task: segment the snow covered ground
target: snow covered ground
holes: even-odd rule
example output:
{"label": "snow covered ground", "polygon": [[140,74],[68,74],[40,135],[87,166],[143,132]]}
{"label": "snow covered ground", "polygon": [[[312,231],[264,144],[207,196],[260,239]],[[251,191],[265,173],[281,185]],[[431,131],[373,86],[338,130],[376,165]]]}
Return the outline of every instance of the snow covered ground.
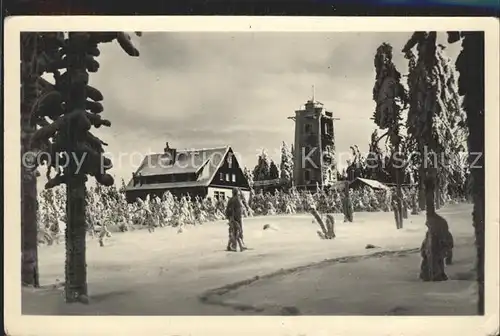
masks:
{"label": "snow covered ground", "polygon": [[[53,284],[64,280],[64,245],[40,247],[39,256],[42,289],[22,289],[22,314],[53,315],[395,315],[475,315],[474,250],[471,217],[472,205],[449,205],[439,212],[447,219],[456,243],[455,264],[446,269],[451,281],[439,283],[423,283],[418,280],[420,258],[416,250],[420,245],[425,232],[424,215],[410,216],[402,230],[396,230],[392,213],[355,213],[355,223],[343,223],[341,215],[336,215],[336,238],[332,240],[320,240],[316,232],[319,228],[310,215],[259,217],[245,219],[244,224],[246,244],[253,249],[240,253],[226,252],[227,226],[225,222],[215,222],[188,228],[180,234],[173,228],[158,229],[153,234],[145,230],[114,234],[104,247],[99,247],[98,241],[89,239],[87,254],[90,305],[65,304],[62,289]],[[376,245],[375,249],[364,249],[367,244]],[[265,224],[271,224],[270,230],[262,230]],[[398,251],[391,254],[383,251]]]}

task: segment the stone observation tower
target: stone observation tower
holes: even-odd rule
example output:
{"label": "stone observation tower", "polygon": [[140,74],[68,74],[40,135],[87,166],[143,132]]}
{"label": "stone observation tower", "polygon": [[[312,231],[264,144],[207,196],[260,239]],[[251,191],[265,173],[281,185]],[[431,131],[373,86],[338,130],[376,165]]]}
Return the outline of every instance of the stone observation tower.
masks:
{"label": "stone observation tower", "polygon": [[322,103],[314,100],[314,90],[312,98],[306,102],[303,109],[295,111],[295,116],[288,118],[295,121],[294,162],[293,180],[296,187],[321,187],[328,186],[337,181],[337,166],[335,154],[334,120],[339,120],[338,118],[334,118],[332,112],[326,111]]}

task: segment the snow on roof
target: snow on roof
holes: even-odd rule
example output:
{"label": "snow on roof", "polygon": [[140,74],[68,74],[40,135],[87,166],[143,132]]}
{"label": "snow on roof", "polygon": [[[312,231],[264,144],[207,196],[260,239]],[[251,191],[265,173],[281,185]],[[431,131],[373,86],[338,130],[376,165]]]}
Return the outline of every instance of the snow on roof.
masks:
{"label": "snow on roof", "polygon": [[370,179],[363,178],[359,178],[359,176],[357,179],[351,182],[351,184],[358,180],[363,183],[375,189],[384,189],[386,190],[391,189],[388,186],[378,181]]}
{"label": "snow on roof", "polygon": [[228,146],[222,147],[206,149],[178,149],[174,164],[170,165],[166,164],[163,160],[165,158],[169,158],[169,156],[163,153],[159,154],[154,154],[146,156],[140,166],[136,173],[143,176],[166,175],[188,173],[195,173],[201,168],[210,160],[213,167],[218,166],[219,162],[223,159],[229,148]]}
{"label": "snow on roof", "polygon": [[213,179],[224,158],[230,149],[229,146],[222,147],[201,149],[181,149],[177,150],[176,159],[173,164],[169,165],[163,161],[165,153],[157,154],[147,155],[135,173],[141,176],[173,175],[195,173],[202,169],[208,170],[207,174],[200,175],[196,181],[183,181],[154,184],[134,185],[132,178],[127,186],[127,190],[150,189],[163,188],[167,187],[172,188],[202,186],[207,186]]}

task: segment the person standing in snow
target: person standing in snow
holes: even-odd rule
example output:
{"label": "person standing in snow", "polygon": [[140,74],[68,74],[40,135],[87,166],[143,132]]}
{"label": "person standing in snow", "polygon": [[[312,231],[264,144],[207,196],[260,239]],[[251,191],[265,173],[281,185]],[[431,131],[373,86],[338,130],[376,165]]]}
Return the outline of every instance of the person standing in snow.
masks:
{"label": "person standing in snow", "polygon": [[238,245],[241,251],[245,250],[246,248],[243,242],[242,214],[242,204],[240,198],[239,199],[240,192],[238,188],[234,188],[232,193],[233,195],[227,204],[225,214],[226,218],[229,222],[229,239],[227,247],[227,251],[236,251]]}

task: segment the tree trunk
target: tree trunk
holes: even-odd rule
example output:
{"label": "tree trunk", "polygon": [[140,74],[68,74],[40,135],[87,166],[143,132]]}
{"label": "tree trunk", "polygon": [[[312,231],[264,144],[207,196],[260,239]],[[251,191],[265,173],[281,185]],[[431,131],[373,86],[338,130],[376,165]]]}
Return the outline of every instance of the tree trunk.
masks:
{"label": "tree trunk", "polygon": [[314,217],[316,221],[319,225],[325,239],[328,239],[328,231],[321,216],[317,210],[313,208],[310,212]]}
{"label": "tree trunk", "polygon": [[329,239],[332,239],[336,237],[335,232],[335,220],[332,214],[327,214],[326,217],[326,223],[328,234]]}
{"label": "tree trunk", "polygon": [[[484,315],[485,311],[484,300],[484,269],[485,263],[484,259],[485,249],[485,225],[484,212],[485,208],[484,197],[484,188],[480,195],[479,191],[475,192],[474,200],[473,221],[476,241],[477,259],[476,269],[477,273],[478,293],[478,314]],[[484,176],[481,177],[477,176],[477,180],[484,179]],[[481,175],[480,171],[476,175]]]}
{"label": "tree trunk", "polygon": [[411,214],[414,215],[418,215],[420,211],[418,203],[418,192],[419,192],[418,190],[412,192],[412,196],[411,203],[412,201],[411,207],[412,205],[412,210]]}
{"label": "tree trunk", "polygon": [[445,219],[435,213],[435,204],[436,174],[436,169],[432,168],[428,172],[427,176],[425,177],[426,199],[426,224],[428,228],[422,246],[422,260],[420,278],[425,281],[444,281],[448,279],[445,273],[444,257],[445,243],[444,235],[448,233],[448,225]]}
{"label": "tree trunk", "polygon": [[403,197],[401,183],[401,169],[397,168],[396,171],[396,188],[397,198],[396,205],[397,209],[396,214],[396,221],[397,229],[402,229],[403,227]]}
{"label": "tree trunk", "polygon": [[[21,259],[21,275],[22,285],[29,286],[39,287],[38,260],[38,246],[37,201],[37,190],[36,177],[34,169],[27,166],[22,159],[21,166],[21,245],[22,250]],[[21,104],[21,159],[30,149],[30,142],[31,136],[34,130],[30,125],[30,106],[26,104]]]}
{"label": "tree trunk", "polygon": [[[82,154],[76,155],[79,141],[81,141],[82,126],[77,122],[67,124],[64,136],[67,153],[71,153],[71,158],[64,172],[67,186],[67,200],[66,207],[67,219],[66,242],[66,301],[88,303],[86,260],[86,189],[85,185],[87,178],[79,165],[85,158]],[[74,46],[67,55],[68,65],[67,70],[69,74],[71,86],[69,95],[66,105],[68,111],[85,110],[87,97],[86,88],[88,81],[88,74],[86,66],[86,54],[84,47],[87,42],[85,36],[80,33],[69,33],[69,45]]]}
{"label": "tree trunk", "polygon": [[35,169],[24,164],[25,154],[31,150],[31,138],[35,130],[34,126],[31,122],[31,109],[37,96],[37,92],[35,84],[36,77],[33,59],[35,59],[37,48],[37,33],[23,33],[21,36],[21,104],[20,108],[21,138],[21,206],[21,280],[23,285],[39,287],[38,264],[38,251],[37,246],[38,242],[37,203],[37,190]]}
{"label": "tree trunk", "polygon": [[352,202],[350,198],[349,187],[349,182],[345,182],[344,187],[344,193],[343,206],[344,222],[353,222],[353,209]]}
{"label": "tree trunk", "polygon": [[435,212],[435,193],[436,185],[435,180],[428,176],[424,176],[425,185],[424,183],[425,187],[426,213],[426,217],[428,221]]}
{"label": "tree trunk", "polygon": [[68,303],[80,301],[78,302],[88,303],[86,260],[86,234],[85,211],[85,197],[86,193],[85,186],[85,176],[76,176],[67,184],[67,223],[65,236],[66,238],[66,280],[65,284],[66,300]]}
{"label": "tree trunk", "polygon": [[424,163],[423,163],[425,159],[424,156],[424,151],[421,147],[420,152],[422,156],[422,162],[420,163],[419,170],[419,179],[418,200],[418,204],[420,211],[422,211],[426,209],[426,195],[424,182],[425,180],[425,167]]}
{"label": "tree trunk", "polygon": [[436,210],[438,210],[443,206],[444,206],[443,198],[444,194],[443,185],[444,187],[444,177],[438,175],[437,180],[436,178],[435,197],[435,206]]}
{"label": "tree trunk", "polygon": [[475,235],[475,239],[477,254],[477,262],[476,266],[478,289],[478,313],[484,316],[484,282],[485,226],[485,180],[484,163],[485,149],[484,116],[483,111],[474,114],[474,118],[468,117],[469,131],[469,144],[470,160],[472,164],[480,154],[480,157],[471,168],[472,186],[473,200],[474,204],[473,211],[473,224]]}
{"label": "tree trunk", "polygon": [[439,210],[441,207],[441,194],[440,190],[439,185],[435,188],[435,206],[436,210]]}
{"label": "tree trunk", "polygon": [[473,84],[477,79],[477,85],[473,86],[476,92],[467,92],[465,99],[467,101],[465,110],[467,111],[469,132],[469,152],[472,153],[471,162],[480,156],[475,165],[471,167],[473,198],[474,202],[473,223],[475,234],[477,254],[477,263],[476,267],[477,271],[478,293],[478,313],[483,316],[485,312],[484,295],[484,284],[485,224],[485,170],[484,172],[485,144],[484,95],[484,78],[485,74],[484,61],[484,32],[473,32],[464,38],[468,40],[469,53],[473,53],[475,57],[468,61],[468,66],[475,66],[476,77],[474,79],[474,74],[470,74]]}

